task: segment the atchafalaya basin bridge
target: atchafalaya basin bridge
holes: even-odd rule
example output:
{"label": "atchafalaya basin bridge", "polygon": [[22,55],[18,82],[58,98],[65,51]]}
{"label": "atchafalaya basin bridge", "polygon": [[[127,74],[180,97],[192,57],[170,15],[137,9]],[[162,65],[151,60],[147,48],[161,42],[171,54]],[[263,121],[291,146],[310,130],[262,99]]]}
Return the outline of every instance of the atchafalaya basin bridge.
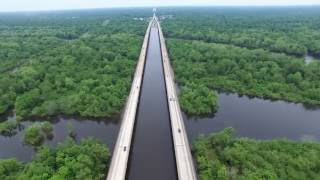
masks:
{"label": "atchafalaya basin bridge", "polygon": [[151,26],[156,26],[158,30],[162,60],[166,89],[167,99],[169,110],[173,143],[175,155],[177,173],[180,180],[196,180],[197,178],[194,166],[189,143],[188,141],[186,132],[175,88],[174,78],[174,74],[171,67],[165,43],[165,41],[160,24],[156,16],[154,15],[148,26],[144,39],[134,77],[130,93],[128,97],[127,102],[123,116],[121,126],[116,144],[114,150],[107,178],[107,180],[124,180],[126,177],[127,168],[135,122],[142,82],[150,33]]}

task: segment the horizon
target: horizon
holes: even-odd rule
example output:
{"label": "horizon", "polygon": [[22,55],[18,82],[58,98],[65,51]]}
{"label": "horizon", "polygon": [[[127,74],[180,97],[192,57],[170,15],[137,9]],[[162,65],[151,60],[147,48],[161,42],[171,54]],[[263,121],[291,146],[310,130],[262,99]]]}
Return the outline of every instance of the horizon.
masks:
{"label": "horizon", "polygon": [[0,9],[0,14],[7,13],[33,13],[50,12],[71,11],[87,11],[94,10],[113,9],[117,9],[121,10],[130,9],[136,9],[151,8],[149,9],[156,8],[262,8],[300,8],[298,7],[305,8],[320,7],[320,3],[319,5],[264,5],[266,6],[258,5],[227,5],[229,6],[223,5],[207,5],[209,6],[201,5],[180,5],[164,6],[166,5],[160,6],[137,6],[133,7],[125,6],[114,7],[110,7],[82,8],[59,9],[49,9],[31,10],[27,10],[7,11],[1,11]]}
{"label": "horizon", "polygon": [[144,0],[140,0],[133,2],[130,0],[120,0],[116,2],[111,2],[100,0],[94,0],[89,2],[88,0],[71,0],[66,2],[62,0],[58,0],[54,1],[44,2],[40,0],[28,0],[21,2],[18,0],[13,0],[9,2],[3,2],[0,8],[0,13],[13,12],[34,12],[53,11],[76,10],[106,9],[117,9],[146,8],[159,7],[157,8],[166,7],[315,7],[320,6],[320,2],[319,0],[295,1],[284,0],[280,2],[273,0],[265,1],[267,0],[262,0],[251,2],[248,0],[227,0],[223,2],[211,2],[207,0],[199,0],[196,3],[195,0],[187,0],[182,3],[180,2],[165,0],[161,1],[157,0],[149,1]]}

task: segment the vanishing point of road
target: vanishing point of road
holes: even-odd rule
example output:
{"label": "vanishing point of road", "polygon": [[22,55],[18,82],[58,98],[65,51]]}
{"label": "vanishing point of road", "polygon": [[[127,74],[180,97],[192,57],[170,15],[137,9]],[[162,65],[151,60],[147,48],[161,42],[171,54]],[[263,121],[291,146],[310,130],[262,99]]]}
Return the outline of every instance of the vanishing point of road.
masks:
{"label": "vanishing point of road", "polygon": [[174,77],[167,51],[164,38],[158,18],[154,15],[150,22],[146,32],[131,89],[122,119],[121,126],[109,169],[107,180],[140,179],[138,180],[149,179],[168,179],[193,180],[197,179],[190,148],[175,87]]}

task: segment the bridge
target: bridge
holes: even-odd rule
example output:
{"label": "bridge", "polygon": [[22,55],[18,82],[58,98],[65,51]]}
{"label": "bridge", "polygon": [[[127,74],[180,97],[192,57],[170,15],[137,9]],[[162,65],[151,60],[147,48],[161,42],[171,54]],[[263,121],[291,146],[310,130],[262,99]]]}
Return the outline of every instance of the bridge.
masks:
{"label": "bridge", "polygon": [[174,81],[174,74],[171,67],[165,43],[165,41],[160,24],[155,14],[149,23],[144,39],[131,88],[122,118],[121,126],[116,144],[114,150],[109,169],[107,180],[124,180],[126,177],[127,169],[130,153],[130,151],[134,129],[141,88],[145,65],[146,58],[150,35],[150,30],[152,26],[158,29],[162,60],[168,105],[170,116],[171,127],[175,157],[178,179],[183,180],[196,180],[197,178],[194,166],[189,143],[188,140],[176,91]]}

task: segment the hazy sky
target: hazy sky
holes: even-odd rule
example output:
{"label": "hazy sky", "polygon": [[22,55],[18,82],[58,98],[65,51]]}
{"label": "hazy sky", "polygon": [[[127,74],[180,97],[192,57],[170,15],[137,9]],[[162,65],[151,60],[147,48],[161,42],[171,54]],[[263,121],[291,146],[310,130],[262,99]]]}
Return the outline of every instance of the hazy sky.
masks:
{"label": "hazy sky", "polygon": [[244,6],[251,5],[257,5],[261,6],[268,5],[320,5],[320,0],[0,0],[0,11],[19,11],[42,10],[70,9],[98,8],[111,7],[126,7],[149,6],[165,6],[188,5],[186,6],[195,5],[199,6],[208,5],[215,5],[219,6],[232,5],[240,5]]}

